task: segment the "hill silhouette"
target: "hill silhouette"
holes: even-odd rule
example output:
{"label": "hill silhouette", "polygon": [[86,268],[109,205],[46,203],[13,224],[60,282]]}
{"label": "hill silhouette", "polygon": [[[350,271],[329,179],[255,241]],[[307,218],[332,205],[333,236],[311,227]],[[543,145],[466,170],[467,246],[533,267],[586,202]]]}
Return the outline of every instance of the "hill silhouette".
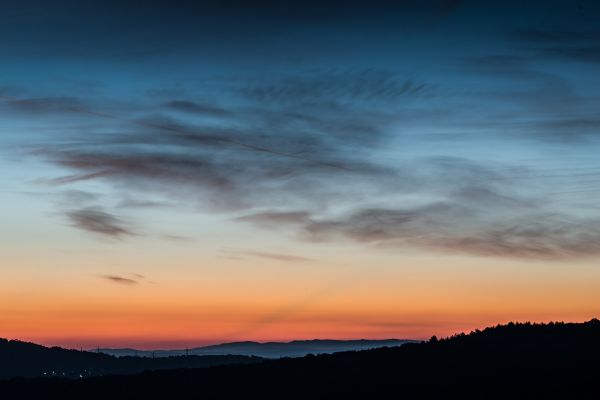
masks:
{"label": "hill silhouette", "polygon": [[261,342],[249,341],[225,343],[182,350],[167,350],[145,351],[127,348],[123,349],[100,348],[98,352],[118,356],[132,356],[161,357],[181,355],[239,355],[256,356],[266,358],[301,357],[310,354],[325,354],[343,351],[364,350],[380,347],[388,347],[399,346],[411,342],[416,342],[412,340],[389,339],[381,340],[328,340],[317,339],[313,340],[298,340],[287,342]]}
{"label": "hill silhouette", "polygon": [[116,357],[104,354],[84,351],[72,350],[55,347],[50,348],[32,343],[13,340],[0,339],[0,379],[15,377],[54,377],[77,378],[110,374],[130,374],[137,373],[147,370],[181,368],[198,368],[226,364],[237,364],[259,362],[261,358],[233,355],[188,356],[155,358],[141,357]]}
{"label": "hill silhouette", "polygon": [[109,376],[75,380],[57,379],[18,379],[0,383],[0,393],[11,394],[9,398],[120,399],[278,398],[295,399],[448,398],[506,399],[559,398],[564,399],[599,398],[598,378],[600,370],[600,321],[594,319],[585,323],[509,324],[439,340],[435,337],[426,342],[398,347],[266,361],[250,365],[231,365],[206,368],[147,372],[131,376]]}

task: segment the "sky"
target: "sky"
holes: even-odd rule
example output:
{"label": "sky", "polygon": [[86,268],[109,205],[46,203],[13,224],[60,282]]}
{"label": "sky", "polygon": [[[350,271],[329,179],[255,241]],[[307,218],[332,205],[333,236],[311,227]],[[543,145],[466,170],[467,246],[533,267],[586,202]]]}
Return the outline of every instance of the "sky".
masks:
{"label": "sky", "polygon": [[344,2],[148,1],[4,1],[0,14],[0,336],[76,348],[106,347],[173,348],[241,340],[285,340],[319,338],[423,338],[446,335],[510,321],[586,320],[600,315],[600,74],[600,4],[591,0],[482,2],[453,0]]}

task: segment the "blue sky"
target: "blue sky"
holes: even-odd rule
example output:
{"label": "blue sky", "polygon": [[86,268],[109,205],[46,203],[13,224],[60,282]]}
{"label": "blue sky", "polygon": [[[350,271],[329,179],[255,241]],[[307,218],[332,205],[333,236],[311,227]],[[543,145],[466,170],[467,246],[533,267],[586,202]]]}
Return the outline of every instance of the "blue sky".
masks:
{"label": "blue sky", "polygon": [[[599,77],[600,49],[599,5],[591,1],[489,2],[441,1],[374,2],[369,8],[356,2],[279,4],[271,2],[147,2],[143,7],[129,2],[9,2],[0,13],[0,178],[3,182],[0,236],[9,247],[5,262],[22,263],[31,274],[44,268],[22,255],[25,244],[63,251],[132,249],[149,248],[149,254],[170,253],[174,242],[185,253],[201,246],[214,257],[267,259],[287,263],[317,259],[343,245],[377,258],[379,253],[392,251],[399,259],[414,253],[427,256],[564,263],[596,259],[600,253],[600,157]],[[124,258],[109,268],[93,263],[90,275],[125,277]],[[140,258],[132,269],[146,275]]]}
{"label": "blue sky", "polygon": [[[597,135],[597,54],[600,38],[594,23],[597,7],[591,3],[554,2],[492,5],[441,1],[428,4],[404,3],[363,10],[358,4],[284,7],[265,3],[252,8],[238,3],[170,6],[158,1],[141,8],[125,4],[84,2],[74,7],[16,4],[3,12],[3,136],[10,157],[17,147],[27,162],[47,162],[38,179],[49,179],[55,185],[45,190],[79,190],[73,184],[98,178],[111,196],[165,195],[171,180],[179,181],[177,189],[192,197],[191,206],[233,212],[304,212],[307,216],[326,206],[335,216],[320,215],[307,219],[301,229],[312,234],[324,227],[339,226],[342,232],[327,232],[369,241],[404,241],[393,222],[378,239],[349,231],[376,228],[351,225],[364,213],[416,217],[414,229],[423,236],[443,225],[466,229],[465,236],[501,234],[515,226],[490,219],[555,218],[578,226],[596,215],[594,206]],[[454,212],[468,203],[488,215],[454,221]],[[434,226],[424,227],[420,216],[434,208]],[[106,218],[112,213],[100,199],[94,206]],[[592,227],[568,234],[598,237]],[[575,251],[555,243],[557,253]],[[7,161],[5,171],[20,167]],[[539,237],[542,250],[552,252]]]}

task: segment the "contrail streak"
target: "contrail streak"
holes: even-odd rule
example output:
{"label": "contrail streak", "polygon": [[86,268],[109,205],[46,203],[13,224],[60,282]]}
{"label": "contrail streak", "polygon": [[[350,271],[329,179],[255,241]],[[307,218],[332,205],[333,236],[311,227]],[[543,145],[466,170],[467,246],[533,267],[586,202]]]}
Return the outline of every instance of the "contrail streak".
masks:
{"label": "contrail streak", "polygon": [[339,279],[315,292],[290,302],[246,324],[239,329],[223,336],[224,340],[239,340],[248,338],[249,334],[290,318],[331,296],[354,285],[358,282],[365,283],[371,276],[365,278],[362,270],[358,269],[351,274],[346,275],[343,279]]}

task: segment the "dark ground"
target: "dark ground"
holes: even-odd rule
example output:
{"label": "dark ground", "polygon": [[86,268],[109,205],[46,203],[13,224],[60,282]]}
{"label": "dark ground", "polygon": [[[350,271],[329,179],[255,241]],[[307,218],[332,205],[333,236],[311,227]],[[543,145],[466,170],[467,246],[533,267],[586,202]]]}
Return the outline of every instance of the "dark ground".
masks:
{"label": "dark ground", "polygon": [[412,399],[435,398],[503,399],[560,399],[600,398],[600,321],[593,320],[582,324],[555,323],[546,325],[528,324],[509,324],[437,341],[433,339],[426,343],[408,344],[401,347],[267,361],[250,365],[233,365],[196,369],[186,369],[148,372],[129,376],[106,376],[73,380],[65,379],[15,379],[0,383],[0,394],[3,399],[212,399],[274,398],[281,399],[344,399],[401,398]]}

